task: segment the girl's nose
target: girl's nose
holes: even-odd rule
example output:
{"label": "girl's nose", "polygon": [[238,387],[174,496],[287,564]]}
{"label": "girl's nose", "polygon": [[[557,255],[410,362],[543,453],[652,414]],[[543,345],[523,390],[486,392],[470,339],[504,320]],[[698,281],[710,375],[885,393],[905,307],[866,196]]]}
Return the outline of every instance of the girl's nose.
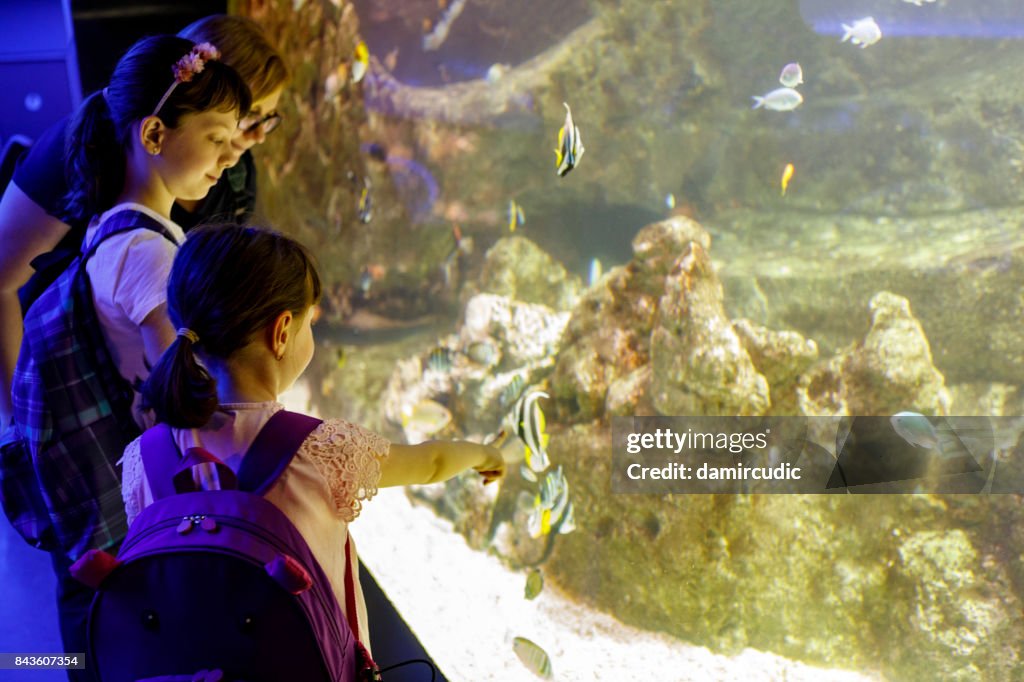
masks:
{"label": "girl's nose", "polygon": [[236,148],[234,145],[228,145],[228,150],[218,158],[221,168],[229,168],[235,165],[239,160],[244,150]]}

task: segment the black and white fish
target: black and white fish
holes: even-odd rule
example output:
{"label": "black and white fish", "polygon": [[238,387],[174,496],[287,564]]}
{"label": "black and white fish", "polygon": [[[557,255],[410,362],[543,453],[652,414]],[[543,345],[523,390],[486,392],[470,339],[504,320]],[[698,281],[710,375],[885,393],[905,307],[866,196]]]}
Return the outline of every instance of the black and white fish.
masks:
{"label": "black and white fish", "polygon": [[555,150],[556,156],[556,172],[559,177],[563,177],[577,165],[585,150],[581,138],[579,128],[574,125],[570,108],[568,104],[563,102],[567,112],[565,121],[558,134],[557,146]]}
{"label": "black and white fish", "polygon": [[525,463],[529,470],[535,473],[540,473],[546,470],[550,465],[550,461],[546,453],[546,447],[548,443],[548,435],[545,431],[545,418],[543,412],[537,403],[540,398],[550,398],[545,392],[530,389],[526,391],[517,401],[514,412],[514,422],[517,434],[525,446]]}

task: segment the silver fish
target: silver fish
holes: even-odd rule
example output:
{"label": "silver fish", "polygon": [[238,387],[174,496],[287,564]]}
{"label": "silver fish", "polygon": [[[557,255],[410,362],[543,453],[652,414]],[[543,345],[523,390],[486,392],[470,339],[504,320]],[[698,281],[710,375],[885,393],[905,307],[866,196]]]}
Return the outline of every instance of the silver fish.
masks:
{"label": "silver fish", "polygon": [[797,63],[788,63],[782,70],[780,74],[779,81],[784,87],[795,88],[803,83],[803,76],[801,66]]}
{"label": "silver fish", "polygon": [[863,49],[876,43],[881,39],[882,35],[881,29],[873,18],[869,16],[855,21],[850,25],[843,23],[842,27],[845,32],[841,42],[846,42],[848,39],[852,44],[860,46]]}
{"label": "silver fish", "polygon": [[774,111],[789,111],[793,110],[802,104],[803,100],[802,96],[793,88],[784,87],[772,91],[763,96],[753,96],[755,103],[753,109],[763,108]]}

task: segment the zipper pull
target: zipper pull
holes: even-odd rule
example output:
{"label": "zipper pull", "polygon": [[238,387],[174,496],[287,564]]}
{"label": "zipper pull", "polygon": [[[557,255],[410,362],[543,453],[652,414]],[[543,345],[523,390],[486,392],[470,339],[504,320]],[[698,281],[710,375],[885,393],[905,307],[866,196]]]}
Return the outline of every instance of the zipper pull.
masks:
{"label": "zipper pull", "polygon": [[201,518],[200,526],[204,531],[212,533],[218,531],[218,526],[216,522],[212,517],[207,517],[205,516]]}
{"label": "zipper pull", "polygon": [[187,516],[182,519],[178,526],[176,530],[178,534],[183,535],[189,533],[192,529],[194,525],[194,520],[192,516]]}

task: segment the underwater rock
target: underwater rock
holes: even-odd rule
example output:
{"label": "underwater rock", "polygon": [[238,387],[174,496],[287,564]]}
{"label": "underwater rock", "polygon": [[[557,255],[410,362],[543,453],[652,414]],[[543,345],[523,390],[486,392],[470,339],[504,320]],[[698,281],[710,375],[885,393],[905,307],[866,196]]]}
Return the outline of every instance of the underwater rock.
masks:
{"label": "underwater rock", "polygon": [[723,291],[706,250],[697,242],[690,241],[677,257],[672,270],[665,280],[665,292],[659,301],[657,318],[651,335],[652,403],[662,415],[762,415],[771,407],[768,382],[755,368],[723,308]]}
{"label": "underwater rock", "polygon": [[906,410],[930,414],[948,415],[951,400],[942,375],[934,366],[928,341],[920,324],[912,314],[908,299],[888,292],[880,292],[870,300],[871,327],[863,341],[846,359],[842,367],[847,404],[854,415],[889,415]]}
{"label": "underwater rock", "polygon": [[[436,400],[448,406],[453,415],[453,430],[461,435],[492,433],[498,430],[512,408],[519,393],[528,387],[542,383],[550,372],[558,352],[559,342],[569,318],[569,313],[554,311],[542,305],[524,303],[493,294],[479,294],[467,302],[460,330],[421,349],[417,356],[397,361],[383,396],[384,413],[393,423],[401,423],[403,408],[425,399]],[[438,347],[448,349],[450,365],[441,371],[429,368],[429,354]],[[481,363],[471,358],[469,350],[478,344],[487,344],[494,352],[491,363]],[[519,387],[513,396],[509,393],[514,383]]]}
{"label": "underwater rock", "polygon": [[[763,414],[770,406],[768,381],[757,370],[723,309],[723,290],[708,256],[711,238],[700,224],[682,215],[643,227],[633,240],[634,257],[627,266],[612,269],[597,285],[587,290],[573,311],[551,381],[552,392],[559,402],[559,417],[566,422],[600,419],[605,413],[626,414],[633,409],[664,414]],[[791,382],[793,378],[783,371],[787,349],[798,357],[808,352],[803,341],[795,335],[774,336],[776,374]],[[790,362],[795,367],[804,367],[810,362],[795,359]]]}
{"label": "underwater rock", "polygon": [[934,366],[928,342],[906,299],[888,292],[880,292],[870,300],[871,326],[863,340],[843,350],[809,370],[799,381],[798,393],[799,413],[806,415],[891,415],[901,411],[910,411],[938,415],[950,415],[951,396],[945,385],[943,376]]}
{"label": "underwater rock", "polygon": [[674,268],[678,267],[677,259],[691,241],[699,244],[706,253],[711,250],[711,236],[699,223],[687,217],[679,215],[647,226],[638,232],[632,241],[634,272],[634,287],[654,296],[661,296],[664,291],[664,279]]}
{"label": "underwater rock", "polygon": [[654,414],[653,407],[649,406],[647,398],[647,393],[651,377],[651,365],[646,365],[626,375],[618,377],[609,384],[606,394],[604,409],[605,413],[611,416],[628,416]]}
{"label": "underwater rock", "polygon": [[925,530],[907,536],[898,548],[902,579],[913,582],[909,603],[905,606],[913,631],[907,644],[920,653],[916,665],[922,669],[931,665],[943,672],[941,679],[979,679],[987,677],[980,672],[994,663],[1006,674],[1019,668],[1022,662],[1020,650],[1007,649],[1002,642],[1024,640],[1024,625],[1011,609],[1020,612],[1020,603],[1011,597],[1010,577],[993,557],[983,561],[968,535],[959,529],[929,531]]}
{"label": "underwater rock", "polygon": [[773,412],[784,414],[791,413],[796,406],[795,388],[798,377],[810,367],[818,358],[817,343],[793,331],[775,331],[755,324],[748,319],[733,320],[733,327],[743,343],[756,369],[764,375],[770,387]]}
{"label": "underwater rock", "polygon": [[[1024,641],[1019,582],[1024,576],[1018,552],[1024,537],[1024,512],[1018,495],[607,495],[610,460],[605,453],[611,434],[607,424],[596,422],[553,431],[548,454],[572,482],[578,531],[558,538],[543,571],[553,583],[633,625],[660,630],[717,651],[736,652],[751,647],[822,664],[877,670],[886,679],[1012,679],[1022,663],[1018,642]],[[534,555],[523,530],[509,527],[511,520],[499,529],[508,562],[517,567]]]}
{"label": "underwater rock", "polygon": [[463,295],[464,299],[479,293],[497,294],[519,302],[540,304],[559,311],[567,311],[572,309],[579,297],[580,285],[579,279],[567,272],[565,267],[527,238],[514,236],[500,238],[486,253],[481,274],[476,282],[467,282]]}

